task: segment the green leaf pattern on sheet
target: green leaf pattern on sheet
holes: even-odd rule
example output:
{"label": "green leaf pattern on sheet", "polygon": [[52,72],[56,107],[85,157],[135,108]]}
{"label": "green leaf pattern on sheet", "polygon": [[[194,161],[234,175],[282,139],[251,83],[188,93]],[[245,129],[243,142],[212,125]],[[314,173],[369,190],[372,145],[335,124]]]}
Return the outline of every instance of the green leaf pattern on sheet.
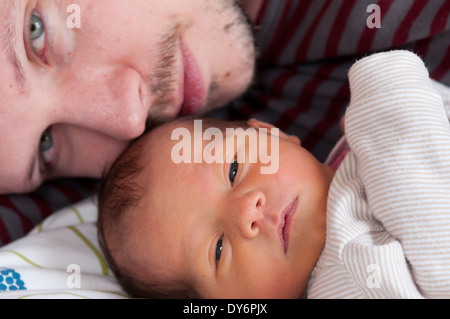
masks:
{"label": "green leaf pattern on sheet", "polygon": [[86,236],[85,236],[74,226],[69,226],[68,228],[74,232],[93,252],[97,257],[101,266],[102,271],[103,275],[109,275],[109,271],[105,260],[102,255],[99,251]]}
{"label": "green leaf pattern on sheet", "polygon": [[6,252],[4,253],[9,253],[13,254],[17,256],[29,264],[37,268],[43,268],[43,267],[33,262],[18,252],[9,250],[0,250],[0,253]]}
{"label": "green leaf pattern on sheet", "polygon": [[[109,269],[106,261],[98,246],[96,231],[96,204],[91,200],[64,209],[42,222],[27,236],[0,249],[0,270],[8,270],[23,282],[23,291],[11,291],[4,289],[0,293],[0,298],[115,298],[128,298],[116,282]],[[83,281],[82,289],[71,289],[66,286],[66,278],[72,274],[66,270],[70,262],[79,263],[83,269],[82,275]]]}

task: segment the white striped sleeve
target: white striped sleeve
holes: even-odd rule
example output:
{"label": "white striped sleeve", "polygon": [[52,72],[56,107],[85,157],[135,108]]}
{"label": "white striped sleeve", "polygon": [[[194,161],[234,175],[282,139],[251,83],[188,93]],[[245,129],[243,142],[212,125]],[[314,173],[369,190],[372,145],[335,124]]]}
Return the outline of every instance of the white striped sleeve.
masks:
{"label": "white striped sleeve", "polygon": [[358,162],[361,181],[364,186],[371,213],[395,239],[401,243],[405,256],[409,263],[415,281],[424,297],[450,297],[450,128],[440,95],[434,90],[426,69],[419,57],[406,51],[381,53],[360,61],[351,69],[349,77],[352,90],[352,103],[346,114],[346,130],[348,142]]}
{"label": "white striped sleeve", "polygon": [[350,71],[351,102],[346,114],[346,137],[351,151],[337,171],[329,192],[327,220],[327,242],[315,269],[308,297],[315,298],[361,297],[368,298],[450,298],[450,128],[440,91],[435,90],[436,84],[430,80],[424,64],[416,55],[406,51],[391,51],[370,56],[357,62]]}

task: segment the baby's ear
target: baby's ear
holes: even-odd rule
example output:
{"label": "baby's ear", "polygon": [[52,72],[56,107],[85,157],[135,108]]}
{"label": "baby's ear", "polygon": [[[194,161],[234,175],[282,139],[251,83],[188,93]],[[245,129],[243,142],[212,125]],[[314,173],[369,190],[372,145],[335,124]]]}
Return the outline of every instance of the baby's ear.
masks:
{"label": "baby's ear", "polygon": [[[262,128],[266,128],[270,134],[272,128],[276,128],[274,125],[261,121],[252,118],[247,121],[247,124],[252,127],[258,129]],[[289,135],[280,130],[279,131],[279,137],[290,141],[296,144],[301,145],[301,141],[300,140],[297,136],[293,135]]]}

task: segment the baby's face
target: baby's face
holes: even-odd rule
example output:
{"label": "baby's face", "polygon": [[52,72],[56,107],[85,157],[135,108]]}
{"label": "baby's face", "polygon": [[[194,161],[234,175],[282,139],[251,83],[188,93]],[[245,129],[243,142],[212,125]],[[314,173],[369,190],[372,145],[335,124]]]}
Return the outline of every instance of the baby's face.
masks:
{"label": "baby's face", "polygon": [[[209,298],[298,298],[303,293],[312,270],[323,248],[325,239],[327,194],[333,173],[329,167],[320,163],[311,154],[301,147],[298,140],[281,133],[280,137],[269,135],[266,150],[269,155],[270,149],[276,151],[270,139],[278,139],[278,154],[279,166],[276,172],[262,175],[261,168],[268,165],[260,162],[251,163],[248,157],[246,162],[240,163],[235,161],[242,152],[253,149],[249,141],[238,144],[230,151],[223,151],[223,160],[208,164],[205,160],[194,164],[184,163],[176,164],[173,159],[173,149],[179,142],[171,140],[171,135],[176,127],[167,125],[155,130],[148,140],[146,178],[149,188],[148,197],[144,200],[142,214],[137,218],[136,246],[143,258],[159,265],[160,275],[181,278],[192,283],[202,297]],[[211,143],[198,136],[197,145],[210,152]],[[178,123],[188,129],[194,138],[193,125]],[[223,138],[218,145],[225,145],[227,137],[224,133]],[[265,124],[253,122],[257,127]],[[263,150],[265,146],[260,144],[259,149]]]}

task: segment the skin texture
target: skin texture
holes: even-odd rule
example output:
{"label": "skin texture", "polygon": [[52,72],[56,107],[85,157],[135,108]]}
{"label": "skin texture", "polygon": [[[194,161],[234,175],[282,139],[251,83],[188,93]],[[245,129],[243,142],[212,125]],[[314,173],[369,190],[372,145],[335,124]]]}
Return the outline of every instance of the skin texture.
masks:
{"label": "skin texture", "polygon": [[[199,113],[221,106],[245,91],[253,77],[255,53],[250,26],[235,1],[223,0],[214,1],[202,0],[135,0],[132,5],[125,0],[5,0],[0,2],[0,19],[3,30],[0,36],[0,124],[3,138],[0,148],[0,193],[25,192],[33,190],[45,180],[63,176],[99,177],[107,170],[118,155],[131,141],[138,137],[154,122],[166,121],[181,114]],[[68,6],[74,4],[78,6],[81,24],[79,28],[69,28],[66,23],[74,11],[67,12]],[[258,10],[257,3],[248,7],[253,16]]]}
{"label": "skin texture", "polygon": [[[279,138],[279,170],[273,174],[261,174],[260,167],[266,164],[245,162],[234,166],[229,159],[249,149],[249,142],[236,145],[236,150],[224,154],[224,161],[211,163],[173,163],[171,152],[176,142],[171,140],[171,132],[177,127],[169,125],[158,128],[146,138],[142,183],[147,191],[138,208],[133,209],[133,219],[128,238],[116,238],[116,231],[111,232],[108,239],[117,261],[125,260],[147,278],[175,278],[182,282],[191,282],[201,297],[210,298],[299,298],[304,291],[312,270],[323,248],[325,240],[327,194],[333,173],[330,167],[321,163],[302,147],[298,138],[281,133],[268,139]],[[289,229],[288,244],[285,248],[280,226],[284,221],[284,211],[294,203],[295,207]],[[248,123],[255,128],[270,128],[268,124],[253,120]],[[236,173],[234,179],[230,179],[230,170]],[[186,124],[186,128],[193,131],[193,124]],[[217,250],[221,248],[220,258],[216,258]],[[204,149],[208,143],[200,140]],[[227,137],[224,133],[224,144]]]}

